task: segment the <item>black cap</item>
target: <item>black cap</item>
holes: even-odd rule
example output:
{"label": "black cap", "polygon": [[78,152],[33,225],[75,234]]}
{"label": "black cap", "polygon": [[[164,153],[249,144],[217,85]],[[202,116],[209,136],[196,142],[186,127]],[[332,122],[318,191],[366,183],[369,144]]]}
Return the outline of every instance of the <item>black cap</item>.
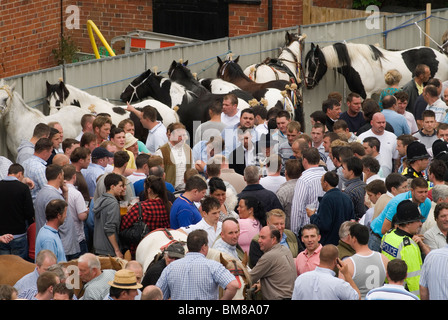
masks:
{"label": "black cap", "polygon": [[410,200],[406,200],[402,201],[398,204],[397,209],[396,215],[394,221],[397,224],[404,224],[421,220],[425,219],[425,217],[421,215],[418,205]]}
{"label": "black cap", "polygon": [[91,155],[92,159],[99,159],[107,157],[114,157],[114,154],[110,152],[105,148],[101,147],[98,147],[93,150]]}

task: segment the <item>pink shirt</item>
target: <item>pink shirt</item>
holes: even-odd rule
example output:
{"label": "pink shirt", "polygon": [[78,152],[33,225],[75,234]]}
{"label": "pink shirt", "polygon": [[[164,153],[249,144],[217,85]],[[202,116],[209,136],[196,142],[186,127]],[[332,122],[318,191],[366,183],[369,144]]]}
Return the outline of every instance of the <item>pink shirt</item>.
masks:
{"label": "pink shirt", "polygon": [[308,251],[306,250],[300,252],[295,260],[296,269],[297,271],[297,275],[300,275],[306,272],[311,271],[312,271],[319,265],[320,261],[319,255],[321,250],[322,246],[320,243],[318,247],[311,255],[308,255]]}
{"label": "pink shirt", "polygon": [[251,242],[254,236],[258,234],[261,228],[261,227],[260,223],[256,220],[251,219],[247,218],[249,219],[238,219],[239,224],[240,228],[240,234],[238,242],[241,247],[243,251],[249,253],[250,245]]}

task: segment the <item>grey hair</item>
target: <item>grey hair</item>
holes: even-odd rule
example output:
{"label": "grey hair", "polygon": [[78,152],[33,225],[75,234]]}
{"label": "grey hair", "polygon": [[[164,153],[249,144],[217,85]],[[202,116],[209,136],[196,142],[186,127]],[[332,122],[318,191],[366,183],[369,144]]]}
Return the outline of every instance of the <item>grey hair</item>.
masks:
{"label": "grey hair", "polygon": [[87,262],[89,269],[93,269],[95,268],[101,270],[101,263],[98,257],[95,255],[91,253],[85,253],[78,259],[78,263],[81,262]]}
{"label": "grey hair", "polygon": [[339,229],[339,238],[342,239],[346,238],[350,233],[349,229],[350,229],[351,226],[357,223],[358,222],[352,221],[346,221],[342,223]]}
{"label": "grey hair", "polygon": [[251,166],[247,166],[244,170],[244,177],[247,183],[247,184],[251,184],[258,183],[260,176],[260,170],[258,166],[252,165]]}
{"label": "grey hair", "polygon": [[441,184],[443,185],[436,185],[432,188],[432,192],[433,202],[437,203],[439,199],[447,199],[448,197],[448,185]]}

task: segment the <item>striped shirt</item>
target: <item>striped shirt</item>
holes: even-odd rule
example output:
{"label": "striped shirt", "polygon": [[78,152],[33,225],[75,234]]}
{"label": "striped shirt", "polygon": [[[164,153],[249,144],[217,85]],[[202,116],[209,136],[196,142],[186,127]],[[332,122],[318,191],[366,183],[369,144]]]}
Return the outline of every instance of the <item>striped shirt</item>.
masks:
{"label": "striped shirt", "polygon": [[446,275],[446,267],[448,263],[448,245],[442,248],[430,251],[430,252],[426,257],[423,264],[420,279],[420,286],[428,288],[430,300],[448,300],[448,283]]}
{"label": "striped shirt", "polygon": [[47,162],[35,155],[33,155],[23,162],[24,172],[25,176],[29,178],[34,181],[35,187],[31,191],[32,199],[34,201],[38,193],[43,186],[47,184],[47,180],[45,174]]}
{"label": "striped shirt", "polygon": [[366,190],[365,192],[366,183],[359,178],[355,178],[346,182],[346,187],[344,193],[348,195],[352,201],[354,206],[355,219],[358,220],[366,213],[367,208],[364,203],[364,201]]}
{"label": "striped shirt", "polygon": [[304,171],[301,176],[297,181],[294,191],[291,207],[291,229],[295,234],[299,234],[300,230],[304,225],[309,224],[309,218],[306,213],[306,206],[310,204],[318,204],[318,197],[323,196],[324,192],[321,185],[321,178],[326,172],[324,168],[320,167],[313,167]]}
{"label": "striped shirt", "polygon": [[171,263],[165,268],[156,284],[162,290],[164,299],[181,300],[218,300],[219,296],[219,287],[226,288],[229,283],[236,278],[219,262],[206,258],[202,253],[196,252],[188,252],[184,258],[175,261]]}

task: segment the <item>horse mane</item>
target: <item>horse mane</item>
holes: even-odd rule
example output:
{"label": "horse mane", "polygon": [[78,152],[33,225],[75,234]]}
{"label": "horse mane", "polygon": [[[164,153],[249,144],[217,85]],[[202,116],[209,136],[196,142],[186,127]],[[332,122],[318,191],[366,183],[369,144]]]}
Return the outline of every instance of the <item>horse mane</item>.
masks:
{"label": "horse mane", "polygon": [[339,67],[346,66],[350,67],[352,62],[353,61],[361,56],[365,58],[368,61],[372,60],[381,63],[381,61],[384,57],[383,53],[376,47],[372,45],[362,44],[346,43],[336,43],[332,45],[322,48],[323,53],[327,64],[329,68],[335,68]]}

